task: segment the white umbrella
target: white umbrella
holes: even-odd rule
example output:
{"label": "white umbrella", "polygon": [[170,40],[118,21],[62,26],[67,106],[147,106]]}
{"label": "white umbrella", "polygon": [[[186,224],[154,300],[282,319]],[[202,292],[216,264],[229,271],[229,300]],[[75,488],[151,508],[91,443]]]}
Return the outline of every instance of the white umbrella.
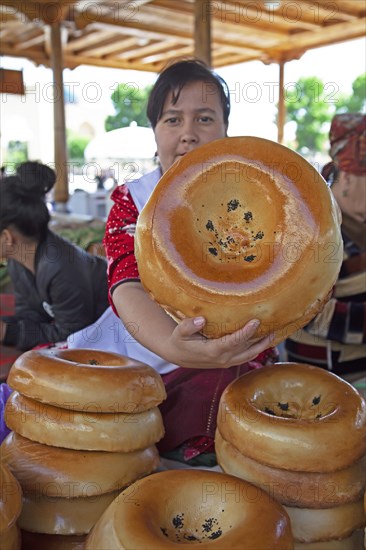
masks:
{"label": "white umbrella", "polygon": [[86,161],[108,159],[146,159],[153,158],[156,150],[156,145],[152,129],[138,126],[132,122],[130,126],[110,131],[100,135],[91,140],[84,150],[84,157]]}

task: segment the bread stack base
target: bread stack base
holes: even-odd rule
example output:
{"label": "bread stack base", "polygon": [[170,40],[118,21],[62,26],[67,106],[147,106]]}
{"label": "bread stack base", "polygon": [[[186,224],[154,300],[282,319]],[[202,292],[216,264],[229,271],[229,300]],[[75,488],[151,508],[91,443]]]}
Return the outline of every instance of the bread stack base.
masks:
{"label": "bread stack base", "polygon": [[21,536],[17,521],[21,513],[22,505],[22,491],[19,483],[10,470],[4,463],[0,463],[0,546],[1,550],[21,550]]}
{"label": "bread stack base", "polygon": [[329,541],[309,543],[295,543],[294,550],[363,550],[362,535],[362,530],[356,530],[351,536],[344,539],[340,539],[338,540],[334,539]]}
{"label": "bread stack base", "polygon": [[365,518],[363,498],[366,484],[366,404],[360,394],[346,382],[336,376],[317,367],[292,363],[282,363],[245,374],[226,389],[221,397],[215,443],[218,462],[225,472],[249,481],[268,492],[284,506],[290,518],[295,542],[302,550],[344,548],[359,549],[359,537],[357,532],[365,527]]}
{"label": "bread stack base", "polygon": [[77,549],[82,547],[84,539],[104,511],[120,493],[136,480],[156,470],[159,465],[159,457],[155,444],[165,433],[158,405],[165,397],[165,389],[160,377],[152,368],[116,354],[85,350],[63,350],[51,355],[46,352],[33,350],[22,355],[13,365],[7,381],[13,391],[6,405],[5,420],[12,431],[2,443],[1,458],[20,483],[23,493],[22,511],[17,522],[24,534],[25,543],[38,549],[44,544],[49,549]]}

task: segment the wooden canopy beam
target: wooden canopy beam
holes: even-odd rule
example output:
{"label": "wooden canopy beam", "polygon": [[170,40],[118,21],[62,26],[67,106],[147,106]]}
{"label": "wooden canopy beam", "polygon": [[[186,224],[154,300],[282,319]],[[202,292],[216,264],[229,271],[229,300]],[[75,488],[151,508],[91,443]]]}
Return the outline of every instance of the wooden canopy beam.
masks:
{"label": "wooden canopy beam", "polygon": [[[170,58],[182,56],[196,56],[215,68],[256,60],[279,65],[278,141],[282,143],[285,119],[284,80],[285,62],[299,58],[306,50],[366,36],[366,3],[361,0],[282,0],[275,2],[240,0],[0,0],[0,22],[1,54],[16,57],[26,57],[35,63],[53,67],[56,98],[54,105],[55,127],[55,159],[59,174],[55,188],[56,204],[63,206],[68,199],[66,141],[62,73],[64,68],[73,68],[84,65],[159,72]],[[67,32],[67,42],[62,40],[62,31]]]}
{"label": "wooden canopy beam", "polygon": [[338,23],[327,28],[325,33],[324,28],[320,28],[310,33],[301,33],[293,35],[283,42],[278,49],[282,52],[289,52],[293,49],[297,50],[302,49],[306,49],[328,45],[365,36],[366,22],[366,16],[355,21]]}
{"label": "wooden canopy beam", "polygon": [[279,97],[277,119],[277,139],[278,143],[282,144],[284,136],[284,128],[286,116],[286,108],[284,96],[284,72],[285,62],[280,60],[278,67],[279,67]]}
{"label": "wooden canopy beam", "polygon": [[64,20],[73,4],[77,3],[77,0],[39,0],[35,1],[29,0],[25,2],[24,0],[1,0],[1,5],[8,7],[10,11],[19,12],[26,16],[30,20],[39,20],[43,21],[47,24],[52,24]]}
{"label": "wooden canopy beam", "polygon": [[55,93],[54,102],[54,152],[56,176],[56,182],[54,188],[55,211],[65,212],[67,203],[69,198],[68,181],[68,169],[67,156],[66,135],[65,112],[64,96],[63,73],[62,36],[60,23],[56,22],[50,26],[51,36],[51,60],[53,72],[53,80]]}
{"label": "wooden canopy beam", "polygon": [[195,57],[205,62],[207,66],[211,67],[211,0],[195,0],[194,11],[194,49]]}

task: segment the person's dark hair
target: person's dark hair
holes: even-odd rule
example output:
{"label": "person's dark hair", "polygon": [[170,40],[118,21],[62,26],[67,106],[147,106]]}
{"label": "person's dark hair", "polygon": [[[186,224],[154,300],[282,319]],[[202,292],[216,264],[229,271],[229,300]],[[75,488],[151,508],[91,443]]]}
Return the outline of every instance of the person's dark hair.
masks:
{"label": "person's dark hair", "polygon": [[321,171],[321,176],[325,179],[329,186],[333,185],[333,184],[338,177],[339,173],[339,169],[334,161],[331,161],[325,165]]}
{"label": "person's dark hair", "polygon": [[45,201],[45,196],[52,188],[56,180],[56,174],[50,167],[36,162],[25,162],[18,167],[16,171],[16,175],[5,177],[0,184],[0,232],[12,224],[23,235],[27,237],[41,239],[46,235],[50,218],[50,214]]}
{"label": "person's dark hair", "polygon": [[[161,117],[167,96],[171,91],[173,99],[173,105],[178,101],[182,88],[188,83],[199,82],[201,81],[216,87],[219,92],[224,116],[224,122],[228,124],[230,109],[230,95],[228,86],[224,79],[208,68],[206,64],[199,60],[195,59],[188,59],[173,63],[165,68],[160,74],[152,89],[149,98],[147,108],[147,116],[153,129]],[[207,94],[211,93],[208,88]]]}

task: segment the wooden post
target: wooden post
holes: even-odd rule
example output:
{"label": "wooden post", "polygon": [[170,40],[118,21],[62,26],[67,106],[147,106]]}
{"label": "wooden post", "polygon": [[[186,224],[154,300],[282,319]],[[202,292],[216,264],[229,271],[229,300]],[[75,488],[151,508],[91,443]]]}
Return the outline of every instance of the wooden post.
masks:
{"label": "wooden post", "polygon": [[278,143],[282,144],[284,135],[284,128],[286,112],[286,108],[284,98],[284,70],[285,62],[281,60],[279,63],[279,94],[278,109],[277,124],[278,130],[277,139]]}
{"label": "wooden post", "polygon": [[194,47],[195,57],[205,62],[210,68],[211,66],[211,0],[195,0],[194,9]]}
{"label": "wooden post", "polygon": [[66,204],[69,198],[66,134],[64,98],[63,73],[63,61],[61,31],[61,26],[60,22],[55,22],[50,25],[51,33],[51,57],[53,73],[54,95],[54,146],[55,166],[57,177],[54,189],[55,210],[61,212],[67,212]]}

